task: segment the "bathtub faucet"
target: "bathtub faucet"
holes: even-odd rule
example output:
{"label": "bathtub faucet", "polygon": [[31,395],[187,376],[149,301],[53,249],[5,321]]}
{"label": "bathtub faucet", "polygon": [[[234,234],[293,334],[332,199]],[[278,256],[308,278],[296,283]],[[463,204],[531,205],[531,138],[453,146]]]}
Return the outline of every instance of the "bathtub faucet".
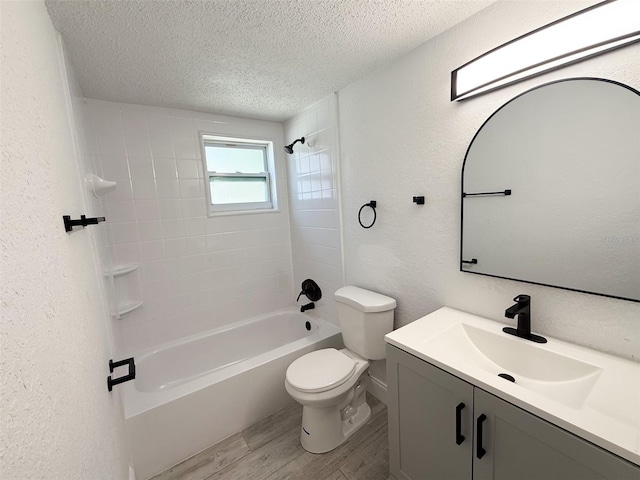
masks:
{"label": "bathtub faucet", "polygon": [[310,303],[301,306],[300,309],[301,312],[306,312],[304,311],[310,310],[315,308],[315,306],[314,302],[310,302]]}

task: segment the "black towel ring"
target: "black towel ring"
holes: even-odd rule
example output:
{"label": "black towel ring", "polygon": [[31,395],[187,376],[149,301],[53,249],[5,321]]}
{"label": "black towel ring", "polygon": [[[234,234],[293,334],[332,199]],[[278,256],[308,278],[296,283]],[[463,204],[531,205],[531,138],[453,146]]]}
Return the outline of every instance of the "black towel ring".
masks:
{"label": "black towel ring", "polygon": [[[361,226],[366,229],[371,228],[375,223],[377,218],[376,209],[377,201],[373,200],[361,206],[358,213],[358,219],[360,226]],[[366,226],[362,223],[361,219],[361,215],[362,211],[365,207],[370,207],[372,210],[374,215],[373,220],[370,225]]]}

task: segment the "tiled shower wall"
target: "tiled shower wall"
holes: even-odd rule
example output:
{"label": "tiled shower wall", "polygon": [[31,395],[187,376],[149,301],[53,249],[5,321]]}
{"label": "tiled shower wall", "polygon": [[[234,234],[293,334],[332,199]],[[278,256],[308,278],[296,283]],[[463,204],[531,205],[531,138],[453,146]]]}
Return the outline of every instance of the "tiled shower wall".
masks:
{"label": "tiled shower wall", "polygon": [[[317,313],[324,318],[337,324],[337,317],[333,295],[336,289],[344,285],[340,224],[337,110],[334,94],[309,107],[286,123],[284,128],[286,144],[305,136],[305,145],[295,144],[293,155],[288,155],[287,160],[294,286],[299,293],[301,282],[308,277],[315,280],[321,288],[324,297],[316,303]],[[301,297],[299,304],[306,303],[306,297]]]}
{"label": "tiled shower wall", "polygon": [[[229,324],[291,305],[293,301],[292,264],[281,124],[193,112],[91,100],[87,100],[86,111],[91,133],[89,148],[99,174],[118,183],[117,190],[103,197],[110,243],[101,254],[102,259],[113,264],[139,263],[138,277],[144,306],[113,322],[116,345],[120,354],[138,352],[180,338]],[[207,217],[202,163],[198,139],[198,131],[223,135],[274,139],[278,203],[279,212]]]}

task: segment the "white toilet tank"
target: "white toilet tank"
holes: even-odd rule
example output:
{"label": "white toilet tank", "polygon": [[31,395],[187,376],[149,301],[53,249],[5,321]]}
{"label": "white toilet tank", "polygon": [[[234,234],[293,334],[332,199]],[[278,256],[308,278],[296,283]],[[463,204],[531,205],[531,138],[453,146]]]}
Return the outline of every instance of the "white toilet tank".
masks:
{"label": "white toilet tank", "polygon": [[396,306],[395,299],[381,294],[353,286],[346,286],[337,290],[334,295],[344,342],[346,348],[366,359],[373,360],[378,360],[386,358],[384,336],[393,330],[394,310]]}

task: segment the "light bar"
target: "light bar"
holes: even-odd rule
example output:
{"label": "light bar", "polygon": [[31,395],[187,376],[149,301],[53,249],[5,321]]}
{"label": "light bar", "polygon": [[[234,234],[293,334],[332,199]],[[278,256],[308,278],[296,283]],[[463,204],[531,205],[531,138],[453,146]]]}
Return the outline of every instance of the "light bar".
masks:
{"label": "light bar", "polygon": [[451,74],[451,100],[460,100],[508,85],[529,77],[579,61],[584,59],[640,40],[640,0],[609,0],[585,9],[528,33],[496,48],[480,56],[455,70]]}

